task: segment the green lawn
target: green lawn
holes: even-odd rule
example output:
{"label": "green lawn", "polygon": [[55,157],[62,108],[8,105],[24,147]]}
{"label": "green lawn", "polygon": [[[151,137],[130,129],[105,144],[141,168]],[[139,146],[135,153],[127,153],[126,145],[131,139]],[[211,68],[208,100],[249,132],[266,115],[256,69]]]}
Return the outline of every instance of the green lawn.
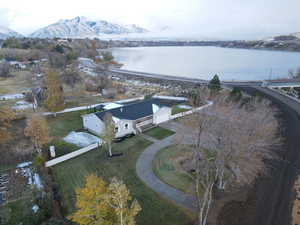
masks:
{"label": "green lawn", "polygon": [[187,193],[194,194],[194,184],[193,179],[182,170],[181,171],[179,159],[190,153],[190,150],[186,149],[178,148],[175,146],[170,146],[160,150],[155,156],[153,163],[153,169],[156,176],[166,183],[182,191]]}
{"label": "green lawn", "polygon": [[173,106],[172,109],[171,115],[172,114],[173,115],[184,112],[191,110],[189,109],[181,108],[177,106]]}
{"label": "green lawn", "polygon": [[108,180],[115,176],[123,180],[129,188],[133,197],[138,200],[142,207],[142,212],[138,215],[137,224],[142,225],[185,225],[190,223],[192,216],[182,209],[177,207],[172,203],[162,198],[156,193],[146,186],[137,176],[135,170],[136,161],[141,152],[152,143],[139,136],[135,136],[113,145],[113,152],[122,152],[124,155],[120,157],[116,157],[108,160],[106,151],[102,148],[92,151],[78,157],[57,165],[52,168],[55,180],[58,184],[62,199],[62,205],[66,216],[70,214],[74,209],[75,197],[74,192],[75,188],[84,186],[85,176],[91,173],[95,173],[99,176],[107,180]]}
{"label": "green lawn", "polygon": [[157,127],[153,128],[149,130],[144,133],[145,134],[159,140],[161,140],[165,138],[174,134],[175,132],[172,131],[161,127]]}
{"label": "green lawn", "polygon": [[50,116],[48,116],[48,120],[50,136],[60,138],[65,137],[69,132],[78,130],[78,129],[82,128],[82,119],[80,116],[83,114],[85,114],[84,111],[75,111],[77,112],[72,112],[61,114],[57,114],[57,116],[56,117]]}
{"label": "green lawn", "polygon": [[9,203],[4,206],[0,207],[0,224],[3,225],[16,225],[20,224],[25,225],[39,225],[44,220],[45,216],[45,211],[41,209],[35,215],[32,211],[33,203],[31,202],[32,198],[25,198],[27,199],[22,199],[12,202]]}

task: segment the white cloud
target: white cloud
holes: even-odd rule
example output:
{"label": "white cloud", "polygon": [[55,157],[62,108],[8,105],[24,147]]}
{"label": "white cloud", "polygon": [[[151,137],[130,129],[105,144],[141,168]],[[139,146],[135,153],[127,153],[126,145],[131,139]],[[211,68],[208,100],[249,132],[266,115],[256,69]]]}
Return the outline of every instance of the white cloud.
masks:
{"label": "white cloud", "polygon": [[6,27],[10,26],[10,18],[11,18],[10,14],[10,10],[4,8],[0,8],[0,26],[4,26]]}
{"label": "white cloud", "polygon": [[299,12],[300,4],[300,0],[254,0],[250,1],[240,0],[145,0],[87,0],[83,1],[57,0],[29,0],[25,1],[15,0],[1,0],[0,19],[0,24],[7,25],[20,32],[28,34],[36,29],[50,24],[62,19],[72,18],[78,16],[84,16],[94,19],[104,19],[126,23],[135,23],[150,29],[154,29],[160,27],[170,26],[177,35],[187,36],[185,35],[204,37],[229,38],[259,38],[274,34],[295,32],[300,31],[300,16]]}

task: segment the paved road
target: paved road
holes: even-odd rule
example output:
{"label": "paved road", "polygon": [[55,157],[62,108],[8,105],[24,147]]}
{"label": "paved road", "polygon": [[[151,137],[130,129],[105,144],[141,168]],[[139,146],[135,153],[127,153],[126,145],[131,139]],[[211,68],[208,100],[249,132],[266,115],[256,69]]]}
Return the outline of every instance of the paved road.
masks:
{"label": "paved road", "polygon": [[282,135],[285,139],[282,154],[284,160],[276,164],[274,169],[268,178],[259,179],[256,189],[256,212],[253,218],[254,220],[252,224],[257,225],[287,225],[291,224],[291,205],[294,198],[292,190],[293,190],[293,186],[296,176],[300,174],[300,104],[271,90],[259,87],[243,87],[241,89],[251,94],[258,91],[268,98],[280,109],[281,113],[279,116],[282,121]]}
{"label": "paved road", "polygon": [[154,140],[152,137],[145,137],[155,142],[143,151],[137,161],[136,167],[136,171],[139,178],[151,188],[164,197],[176,203],[177,204],[194,212],[196,212],[197,206],[197,201],[195,197],[178,190],[166,184],[156,177],[153,171],[152,164],[153,158],[154,160],[155,155],[159,150],[172,144],[172,140],[173,136],[170,136],[162,140]]}

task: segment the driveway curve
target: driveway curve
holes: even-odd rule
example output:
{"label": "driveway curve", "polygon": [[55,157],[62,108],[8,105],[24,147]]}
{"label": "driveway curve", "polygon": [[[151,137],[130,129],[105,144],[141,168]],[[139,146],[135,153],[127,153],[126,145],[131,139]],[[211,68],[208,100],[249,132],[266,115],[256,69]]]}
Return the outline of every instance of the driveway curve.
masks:
{"label": "driveway curve", "polygon": [[189,194],[183,192],[168,185],[163,182],[158,178],[156,176],[153,171],[152,162],[154,159],[156,153],[160,150],[172,144],[172,139],[174,135],[166,138],[162,140],[158,140],[142,135],[146,138],[151,140],[154,143],[148,147],[142,152],[137,161],[136,166],[136,171],[139,178],[151,188],[165,198],[174,202],[178,205],[187,209],[195,213],[197,209],[197,198]]}

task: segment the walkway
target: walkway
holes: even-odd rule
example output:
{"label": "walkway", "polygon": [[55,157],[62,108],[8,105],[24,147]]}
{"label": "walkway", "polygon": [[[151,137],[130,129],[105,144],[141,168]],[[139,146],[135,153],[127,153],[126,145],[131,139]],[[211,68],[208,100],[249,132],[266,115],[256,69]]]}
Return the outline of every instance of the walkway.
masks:
{"label": "walkway", "polygon": [[172,140],[174,135],[168,137],[162,140],[157,140],[150,137],[146,135],[142,135],[147,139],[153,141],[153,144],[146,148],[141,154],[137,161],[136,167],[136,171],[139,178],[151,188],[158,193],[164,197],[189,210],[196,212],[197,208],[197,201],[196,197],[178,190],[166,184],[156,177],[153,171],[152,162],[154,158],[156,153],[161,149],[166,147],[172,144]]}

